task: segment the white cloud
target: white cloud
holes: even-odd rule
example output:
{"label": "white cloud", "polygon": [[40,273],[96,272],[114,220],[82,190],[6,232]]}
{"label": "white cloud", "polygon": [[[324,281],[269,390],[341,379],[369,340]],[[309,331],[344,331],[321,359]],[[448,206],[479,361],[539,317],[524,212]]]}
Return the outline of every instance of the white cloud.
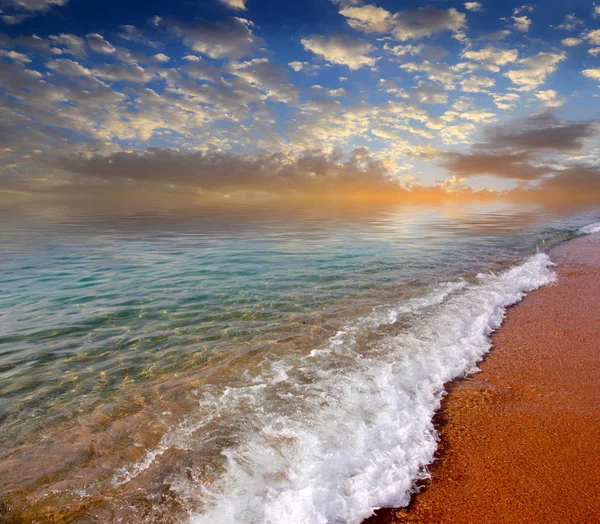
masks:
{"label": "white cloud", "polygon": [[416,55],[420,54],[423,49],[423,45],[400,45],[392,46],[385,42],[383,49],[398,57],[408,55]]}
{"label": "white cloud", "polygon": [[437,34],[446,31],[457,31],[464,27],[466,18],[465,14],[458,11],[454,8],[443,10],[430,6],[404,10],[396,15],[392,35],[399,40],[419,39]]}
{"label": "white cloud", "polygon": [[103,36],[97,33],[91,33],[86,35],[87,40],[88,44],[92,50],[98,53],[103,54],[112,54],[116,53],[116,48],[106,40],[105,40]]}
{"label": "white cloud", "polygon": [[571,38],[566,38],[561,41],[561,44],[566,47],[573,47],[578,45],[583,42],[582,41],[582,40],[578,38],[570,37]]}
{"label": "white cloud", "polygon": [[494,93],[490,93],[494,100],[495,105],[500,109],[504,110],[508,110],[513,108],[520,99],[520,96],[516,93],[507,93],[502,95]]}
{"label": "white cloud", "polygon": [[545,106],[550,107],[558,107],[562,105],[566,102],[566,99],[558,97],[558,93],[554,90],[542,90],[544,91],[539,91],[534,95],[543,102]]}
{"label": "white cloud", "polygon": [[600,68],[589,68],[591,69],[586,69],[582,71],[582,74],[587,77],[591,79],[600,81]]}
{"label": "white cloud", "polygon": [[0,56],[3,56],[22,63],[29,63],[33,60],[26,55],[22,53],[17,52],[13,50],[8,51],[2,50],[0,50]]}
{"label": "white cloud", "polygon": [[348,66],[351,70],[355,70],[365,66],[370,67],[374,66],[378,59],[368,55],[376,49],[369,42],[343,35],[330,37],[316,36],[300,40],[304,48],[322,57],[326,60],[332,63]]}
{"label": "white cloud", "polygon": [[590,48],[587,52],[593,56],[597,56],[600,55],[600,47],[596,47],[594,48]]}
{"label": "white cloud", "polygon": [[165,63],[170,61],[170,57],[162,53],[157,53],[159,54],[154,55],[155,59],[160,62]]}
{"label": "white cloud", "polygon": [[252,23],[242,18],[235,17],[219,22],[200,20],[191,23],[187,23],[174,18],[166,18],[156,17],[153,21],[154,25],[165,27],[183,38],[185,44],[194,51],[208,56],[212,58],[240,58],[250,53],[261,41],[251,31]]}
{"label": "white cloud", "polygon": [[58,46],[65,53],[75,56],[82,56],[86,54],[86,44],[84,39],[76,35],[63,33],[58,35],[50,35],[49,38],[55,46]]}
{"label": "white cloud", "polygon": [[455,89],[456,75],[454,71],[447,64],[437,63],[433,63],[428,61],[424,61],[419,63],[412,62],[400,65],[403,70],[413,73],[416,72],[424,72],[430,80],[441,83],[446,89],[451,90]]}
{"label": "white cloud", "polygon": [[493,87],[495,85],[495,81],[491,77],[476,76],[472,76],[461,82],[462,90],[469,93],[477,93],[486,92],[487,88]]}
{"label": "white cloud", "polygon": [[88,77],[92,75],[91,71],[87,68],[72,60],[68,59],[56,59],[47,63],[47,67],[54,72],[71,78]]}
{"label": "white cloud", "polygon": [[218,0],[225,5],[226,5],[231,8],[239,10],[244,10],[246,9],[245,0]]}
{"label": "white cloud", "polygon": [[522,32],[528,32],[532,22],[527,16],[523,15],[524,16],[513,16],[514,24],[515,29]]}
{"label": "white cloud", "polygon": [[294,101],[297,96],[297,88],[288,83],[284,70],[279,65],[271,63],[267,58],[256,58],[247,62],[237,63],[232,65],[231,72],[251,84],[266,92],[266,96],[281,101],[289,103]]}
{"label": "white cloud", "polygon": [[288,66],[297,72],[303,71],[306,72],[313,72],[319,70],[320,66],[316,64],[312,64],[308,62],[293,61],[288,63]]}
{"label": "white cloud", "polygon": [[376,32],[385,32],[389,31],[393,22],[393,18],[390,12],[382,8],[371,5],[356,7],[347,7],[340,10],[340,14],[347,18],[347,23],[353,28],[367,33]]}
{"label": "white cloud", "polygon": [[343,7],[339,12],[346,18],[349,25],[355,29],[368,33],[389,33],[398,40],[420,39],[447,31],[457,32],[464,27],[466,18],[464,14],[453,8],[446,10],[430,6],[409,9],[393,14],[382,8],[371,5]]}
{"label": "white cloud", "polygon": [[522,67],[521,69],[509,71],[504,75],[517,85],[519,90],[526,91],[530,91],[543,84],[548,74],[553,73],[557,68],[557,64],[566,58],[565,53],[560,53],[542,52],[534,56],[519,60],[518,62]]}
{"label": "white cloud", "polygon": [[572,13],[567,15],[561,25],[557,26],[558,29],[562,29],[567,31],[571,31],[575,30],[578,26],[583,24],[583,21],[581,19],[577,18],[575,14]]}
{"label": "white cloud", "polygon": [[68,0],[3,0],[2,4],[16,10],[34,12],[47,10],[55,6],[63,6],[67,4]]}
{"label": "white cloud", "polygon": [[497,72],[499,68],[517,60],[518,54],[517,50],[505,49],[499,49],[489,46],[477,51],[471,50],[467,50],[462,53],[463,57],[468,59],[488,66],[488,69]]}
{"label": "white cloud", "polygon": [[482,10],[482,5],[480,2],[474,1],[472,2],[465,2],[464,7],[468,10],[472,11],[477,12]]}
{"label": "white cloud", "polygon": [[598,5],[594,4],[593,9],[593,13],[592,13],[594,18],[596,18],[600,17],[600,5]]}
{"label": "white cloud", "polygon": [[600,29],[596,29],[588,32],[585,34],[584,38],[590,42],[590,44],[595,45],[600,45]]}

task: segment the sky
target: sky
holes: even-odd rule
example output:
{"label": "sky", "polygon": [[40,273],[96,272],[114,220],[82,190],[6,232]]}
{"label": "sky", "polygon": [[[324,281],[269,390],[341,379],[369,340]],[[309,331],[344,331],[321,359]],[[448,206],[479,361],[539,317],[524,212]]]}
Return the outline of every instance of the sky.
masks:
{"label": "sky", "polygon": [[520,199],[600,198],[600,5],[587,0],[564,2],[553,0],[528,4],[486,0],[480,2],[320,0],[297,2],[250,0],[103,0],[0,0],[0,88],[2,98],[0,132],[0,195],[9,200],[17,195],[61,195],[68,198],[145,194],[220,199],[301,195],[323,198],[410,199],[508,194]]}

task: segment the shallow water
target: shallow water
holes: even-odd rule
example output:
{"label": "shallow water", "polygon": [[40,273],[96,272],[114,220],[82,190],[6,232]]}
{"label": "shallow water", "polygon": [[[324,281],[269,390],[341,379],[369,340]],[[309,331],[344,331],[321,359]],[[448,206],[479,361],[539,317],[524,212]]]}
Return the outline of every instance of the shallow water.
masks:
{"label": "shallow water", "polygon": [[181,521],[224,522],[358,522],[378,506],[405,504],[416,479],[424,476],[436,444],[431,420],[446,381],[471,370],[488,348],[488,334],[499,325],[505,308],[553,277],[549,260],[538,252],[599,219],[596,211],[573,213],[489,202],[481,205],[411,206],[345,210],[174,210],[113,212],[75,209],[52,205],[2,209],[0,268],[0,491],[4,517],[39,517],[126,522]]}

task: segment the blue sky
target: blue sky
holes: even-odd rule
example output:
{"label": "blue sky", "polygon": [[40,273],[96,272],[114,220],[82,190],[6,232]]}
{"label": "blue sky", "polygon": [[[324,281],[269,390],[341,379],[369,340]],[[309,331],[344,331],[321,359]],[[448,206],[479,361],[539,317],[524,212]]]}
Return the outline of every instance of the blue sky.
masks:
{"label": "blue sky", "polygon": [[235,187],[263,191],[273,187],[312,187],[316,178],[331,186],[375,180],[409,189],[417,185],[482,189],[534,188],[563,179],[574,170],[595,188],[598,184],[598,132],[600,72],[600,7],[589,1],[512,4],[496,1],[466,2],[364,2],[352,0],[293,2],[249,0],[180,1],[0,0],[0,87],[3,97],[0,151],[0,187],[7,191],[52,191],[128,182],[165,188],[182,187],[219,193]]}

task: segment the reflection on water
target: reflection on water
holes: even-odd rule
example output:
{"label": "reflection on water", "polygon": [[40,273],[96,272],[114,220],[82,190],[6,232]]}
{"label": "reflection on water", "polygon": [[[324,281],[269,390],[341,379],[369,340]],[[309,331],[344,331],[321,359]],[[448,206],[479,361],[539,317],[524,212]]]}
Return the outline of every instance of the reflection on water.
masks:
{"label": "reflection on water", "polygon": [[248,378],[281,355],[306,354],[334,335],[343,323],[379,306],[419,296],[440,282],[473,277],[476,272],[500,270],[594,219],[593,212],[564,217],[550,210],[487,203],[479,205],[450,204],[433,208],[406,206],[374,209],[293,210],[186,209],[154,211],[107,212],[50,206],[8,208],[1,211],[0,296],[0,490],[5,516],[32,516],[137,520],[173,520],[191,507],[184,508],[172,489],[182,471],[208,478],[218,476],[221,450],[237,439],[218,418],[200,431],[190,427],[185,445],[163,447],[153,468],[141,467],[133,482],[114,482],[122,468],[140,461],[199,404],[197,399],[211,388],[235,385],[240,377]]}

